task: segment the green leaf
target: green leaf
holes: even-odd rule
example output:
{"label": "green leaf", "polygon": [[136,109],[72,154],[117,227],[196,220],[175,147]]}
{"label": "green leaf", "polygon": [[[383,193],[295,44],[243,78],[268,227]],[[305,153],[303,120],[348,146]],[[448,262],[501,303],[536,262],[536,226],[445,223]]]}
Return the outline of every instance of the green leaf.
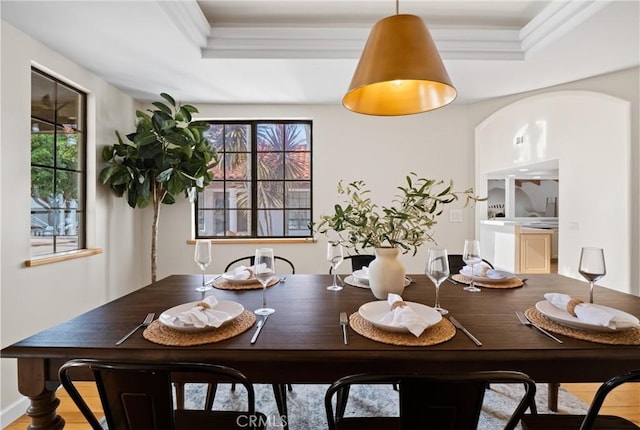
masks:
{"label": "green leaf", "polygon": [[152,159],[161,154],[162,154],[163,148],[162,144],[158,141],[151,142],[153,143],[141,147],[139,151],[139,157],[144,160],[148,159]]}
{"label": "green leaf", "polygon": [[174,204],[175,202],[175,198],[171,194],[167,193],[164,197],[162,201],[163,204]]}
{"label": "green leaf", "polygon": [[103,161],[107,162],[111,160],[113,157],[115,153],[115,148],[110,146],[105,146],[102,151],[102,157]]}
{"label": "green leaf", "polygon": [[153,132],[149,131],[145,131],[145,132],[138,133],[134,136],[133,143],[139,147],[157,142],[157,137]]}
{"label": "green leaf", "polygon": [[174,170],[173,168],[169,168],[159,173],[156,177],[156,181],[159,182],[166,182],[169,178],[173,172]]}
{"label": "green leaf", "polygon": [[99,181],[103,184],[107,184],[110,179],[119,166],[115,165],[112,165],[105,168],[100,172],[99,177]]}
{"label": "green leaf", "polygon": [[129,206],[133,208],[137,207],[138,201],[138,196],[137,192],[135,188],[131,188],[128,190],[127,197],[127,201]]}
{"label": "green leaf", "polygon": [[184,121],[189,122],[193,121],[192,120],[192,116],[190,111],[185,107],[187,106],[181,106],[178,113],[184,118]]}
{"label": "green leaf", "polygon": [[188,183],[183,182],[183,181],[179,174],[172,175],[167,183],[167,189],[170,194],[175,195],[181,193],[184,188]]}
{"label": "green leaf", "polygon": [[181,108],[186,110],[191,113],[197,113],[199,112],[197,108],[191,105],[187,104],[186,104],[181,107]]}
{"label": "green leaf", "polygon": [[153,102],[152,105],[159,109],[163,112],[169,115],[173,114],[172,113],[171,109],[168,106],[163,103],[159,102]]}
{"label": "green leaf", "polygon": [[173,97],[166,93],[160,93],[160,96],[166,100],[168,102],[174,107],[176,106],[176,103]]}

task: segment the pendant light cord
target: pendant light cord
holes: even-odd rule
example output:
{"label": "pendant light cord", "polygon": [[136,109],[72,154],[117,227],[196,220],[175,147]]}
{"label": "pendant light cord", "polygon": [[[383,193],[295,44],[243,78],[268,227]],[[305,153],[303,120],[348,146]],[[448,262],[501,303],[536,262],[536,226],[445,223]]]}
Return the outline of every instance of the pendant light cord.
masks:
{"label": "pendant light cord", "polygon": [[399,0],[396,0],[396,15],[400,14],[399,13]]}

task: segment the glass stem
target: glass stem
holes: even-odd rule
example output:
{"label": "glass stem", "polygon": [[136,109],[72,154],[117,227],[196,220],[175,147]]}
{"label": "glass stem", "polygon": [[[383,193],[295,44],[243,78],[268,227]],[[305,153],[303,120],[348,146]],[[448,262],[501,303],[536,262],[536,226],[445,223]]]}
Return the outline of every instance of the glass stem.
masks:
{"label": "glass stem", "polygon": [[265,308],[267,307],[266,294],[266,283],[263,283],[263,308]]}
{"label": "glass stem", "polygon": [[475,286],[474,278],[473,278],[475,271],[475,265],[470,266],[472,267],[471,279],[471,283],[470,284],[472,290]]}
{"label": "glass stem", "polygon": [[593,303],[593,292],[594,282],[592,281],[590,281],[590,303]]}
{"label": "glass stem", "polygon": [[440,308],[439,301],[439,290],[440,284],[438,283],[436,283],[435,288],[436,293],[435,298],[435,306],[433,306],[437,309]]}
{"label": "glass stem", "polygon": [[205,284],[205,269],[203,269],[202,276],[202,285],[204,288]]}
{"label": "glass stem", "polygon": [[334,264],[333,269],[333,286],[337,286],[337,278],[336,267]]}

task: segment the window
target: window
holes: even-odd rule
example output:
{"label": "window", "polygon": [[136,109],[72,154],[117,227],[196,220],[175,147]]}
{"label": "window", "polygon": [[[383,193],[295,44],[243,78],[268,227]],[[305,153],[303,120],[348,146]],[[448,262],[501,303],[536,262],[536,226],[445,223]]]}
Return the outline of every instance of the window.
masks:
{"label": "window", "polygon": [[30,207],[31,229],[31,256],[51,254],[81,249],[85,247],[85,194],[86,174],[85,170],[86,136],[86,94],[36,69],[32,69],[31,76],[31,200]]}
{"label": "window", "polygon": [[196,238],[274,238],[311,237],[310,223],[312,218],[311,132],[313,127],[311,121],[212,121],[206,137],[218,150],[220,162],[214,169],[214,179],[204,191],[198,194],[196,209]]}

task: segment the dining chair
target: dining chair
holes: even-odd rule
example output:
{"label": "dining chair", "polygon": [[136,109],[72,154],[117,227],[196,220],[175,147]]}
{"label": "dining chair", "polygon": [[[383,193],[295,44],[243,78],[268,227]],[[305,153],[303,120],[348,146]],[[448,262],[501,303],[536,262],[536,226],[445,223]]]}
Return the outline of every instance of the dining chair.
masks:
{"label": "dining chair", "polygon": [[[284,422],[283,430],[288,430],[287,420],[288,422],[287,415],[286,393],[293,390],[292,384],[273,384],[273,390],[276,403],[280,416],[283,418]],[[227,264],[224,271],[225,273],[235,266],[245,261],[249,265],[255,265],[255,255],[251,255],[235,259]],[[217,386],[216,384],[209,384],[207,391],[207,396],[206,407],[211,407],[213,403]],[[288,264],[291,274],[295,274],[295,265],[287,258],[275,255],[274,257],[276,261],[278,260]],[[235,384],[231,383],[231,391],[235,390]]]}
{"label": "dining chair", "polygon": [[[559,383],[551,382],[547,384],[548,390],[548,405],[549,409],[553,411],[557,411],[557,405],[559,389]],[[466,266],[466,264],[463,260],[461,254],[449,254],[448,257],[449,261],[450,273],[451,275],[459,273],[462,268]],[[491,262],[485,259],[481,260],[492,269],[494,268]]]}
{"label": "dining chair", "polygon": [[[408,429],[425,428],[456,430],[465,430],[477,428],[485,391],[489,383],[522,384],[524,388],[523,395],[504,428],[506,430],[514,430],[527,408],[533,408],[536,386],[533,380],[523,373],[510,371],[493,371],[489,372],[475,372],[450,375],[404,374],[360,374],[343,377],[330,385],[325,394],[325,407],[329,430],[386,429]],[[337,406],[341,403],[341,398],[348,395],[350,386],[354,384],[380,384],[397,383],[399,387],[399,416],[372,416],[344,417],[344,410],[334,412],[333,407],[334,395]]]}
{"label": "dining chair", "polygon": [[[590,405],[585,415],[547,414],[533,414],[523,416],[521,424],[524,430],[545,430],[549,429],[560,430],[623,430],[640,429],[640,427],[627,419],[621,417],[609,415],[599,415],[599,412],[608,394],[617,387],[628,382],[640,382],[640,369],[636,369],[625,374],[613,377],[605,382],[598,388]],[[638,399],[638,406],[637,410],[640,410],[640,399]]]}
{"label": "dining chair", "polygon": [[[368,266],[376,257],[375,255],[371,254],[357,254],[353,255],[344,256],[344,261],[351,261],[351,272],[362,269],[364,266]],[[333,274],[333,267],[330,267],[329,274]]]}
{"label": "dining chair", "polygon": [[[461,254],[449,254],[448,257],[450,272],[450,274],[458,274],[462,268],[466,266],[466,264],[463,259]],[[488,260],[484,259],[482,261],[492,269],[495,268]]]}
{"label": "dining chair", "polygon": [[[238,258],[234,260],[227,264],[224,271],[226,273],[234,266],[245,261],[251,266],[255,264],[255,255],[250,255],[252,256],[247,256]],[[295,274],[295,266],[291,261],[286,258],[275,255],[274,258],[287,264],[291,270],[291,274]]]}
{"label": "dining chair", "polygon": [[[255,395],[252,383],[239,371],[225,366],[200,363],[150,363],[116,362],[87,359],[76,359],[66,362],[59,370],[59,377],[63,386],[91,426],[92,430],[104,430],[77,388],[74,381],[87,379],[87,375],[92,374],[96,384],[107,424],[110,429],[127,430],[181,430],[205,428],[210,429],[264,429],[267,422],[266,415],[255,411]],[[182,382],[235,382],[245,387],[247,395],[247,409],[243,411],[192,409],[178,408],[174,406],[173,388],[172,382],[176,380]]]}

